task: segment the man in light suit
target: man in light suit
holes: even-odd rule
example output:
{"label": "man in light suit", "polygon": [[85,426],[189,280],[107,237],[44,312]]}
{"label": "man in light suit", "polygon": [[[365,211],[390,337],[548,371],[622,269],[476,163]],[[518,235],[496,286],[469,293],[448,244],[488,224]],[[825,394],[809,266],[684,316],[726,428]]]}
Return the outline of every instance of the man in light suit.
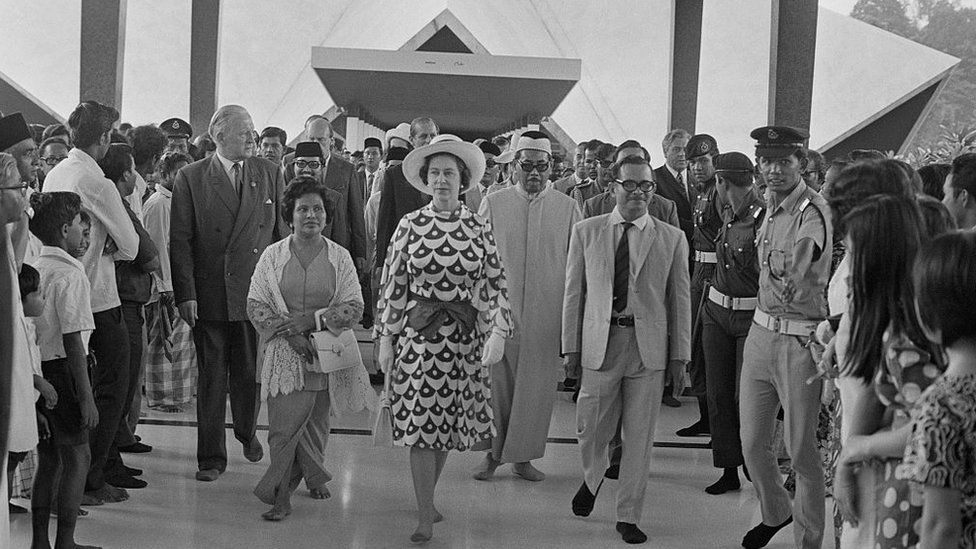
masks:
{"label": "man in light suit", "polygon": [[171,217],[170,248],[174,295],[182,318],[193,328],[199,367],[197,417],[198,421],[197,480],[214,482],[227,466],[224,426],[228,381],[235,436],[243,445],[245,458],[255,463],[263,457],[263,450],[254,432],[260,403],[256,370],[257,336],[246,314],[246,298],[254,268],[265,247],[287,235],[288,231],[279,213],[284,184],[279,166],[268,160],[255,156],[253,121],[244,107],[229,105],[216,110],[208,129],[217,146],[215,155],[186,166],[178,172],[173,189]]}
{"label": "man in light suit", "polygon": [[[676,206],[674,202],[655,193],[657,184],[655,179],[655,188],[649,192],[648,207],[648,212],[651,216],[679,228],[679,221]],[[585,201],[583,205],[583,214],[584,218],[611,213],[616,206],[616,196],[614,191],[615,183],[612,179],[608,184],[608,189],[603,193]],[[618,162],[622,159],[629,156],[640,156],[649,162],[649,153],[636,140],[628,140],[618,146],[613,158]]]}
{"label": "man in light suit", "polygon": [[577,516],[589,516],[601,486],[607,464],[606,448],[620,420],[623,444],[616,510],[616,528],[626,543],[643,543],[648,537],[636,526],[641,517],[656,421],[666,376],[678,393],[683,387],[683,370],[690,357],[690,283],[687,265],[687,244],[680,230],[650,216],[647,212],[648,195],[653,186],[652,169],[642,157],[630,156],[615,165],[617,207],[612,213],[587,219],[574,226],[570,242],[563,312],[562,342],[568,378],[582,377],[577,408],[577,420],[584,479],[571,505]]}

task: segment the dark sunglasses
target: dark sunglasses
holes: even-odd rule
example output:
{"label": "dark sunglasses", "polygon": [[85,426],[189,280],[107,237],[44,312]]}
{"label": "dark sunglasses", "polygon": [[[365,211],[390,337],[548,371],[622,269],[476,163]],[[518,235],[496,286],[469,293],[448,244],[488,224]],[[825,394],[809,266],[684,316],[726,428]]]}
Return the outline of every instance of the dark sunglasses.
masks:
{"label": "dark sunglasses", "polygon": [[51,167],[55,166],[62,161],[68,158],[67,156],[49,156],[41,158],[47,165]]}
{"label": "dark sunglasses", "polygon": [[318,161],[295,161],[295,166],[299,169],[303,169],[307,167],[313,169],[319,169],[322,165],[322,163]]}
{"label": "dark sunglasses", "polygon": [[639,188],[644,192],[648,192],[654,189],[656,185],[654,181],[645,180],[641,181],[631,180],[624,180],[614,179],[615,183],[621,186],[626,192],[632,192]]}
{"label": "dark sunglasses", "polygon": [[550,169],[552,162],[546,161],[544,162],[533,163],[531,162],[519,162],[520,169],[527,173],[531,173],[534,169],[540,173],[544,172]]}

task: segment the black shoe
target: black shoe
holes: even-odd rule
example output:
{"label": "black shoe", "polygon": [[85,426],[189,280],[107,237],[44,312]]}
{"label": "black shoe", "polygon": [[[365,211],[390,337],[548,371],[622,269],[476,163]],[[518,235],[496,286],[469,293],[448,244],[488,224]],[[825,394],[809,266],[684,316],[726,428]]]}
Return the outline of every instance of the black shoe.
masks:
{"label": "black shoe", "polygon": [[681,402],[674,397],[670,394],[665,394],[662,398],[662,404],[669,407],[676,408],[681,407]]}
{"label": "black shoe", "polygon": [[778,526],[769,526],[761,523],[749,531],[743,539],[742,546],[746,549],[760,549],[766,546],[778,531],[790,524],[793,520],[792,515],[788,519]]}
{"label": "black shoe", "polygon": [[690,426],[676,431],[676,435],[680,437],[710,436],[710,428],[708,422],[704,420],[699,420]]}
{"label": "black shoe", "polygon": [[135,468],[123,465],[124,470],[129,476],[136,477],[140,476],[144,473],[142,469]]}
{"label": "black shoe", "polygon": [[733,471],[732,475],[728,474],[723,474],[718,481],[705,488],[705,492],[712,495],[719,495],[727,492],[740,490],[741,488],[740,482],[737,475],[737,469],[733,468],[732,471]]}
{"label": "black shoe", "polygon": [[[591,493],[588,488],[585,481],[584,481],[572,500],[572,510],[574,515],[584,517],[589,516],[594,506],[597,495],[601,487],[598,487],[596,493]],[[602,481],[600,485],[602,488]]]}
{"label": "black shoe", "polygon": [[636,524],[621,522],[616,522],[616,531],[621,534],[623,541],[628,544],[641,544],[647,542],[647,535],[638,528]]}
{"label": "black shoe", "polygon": [[105,479],[106,483],[117,488],[132,489],[136,489],[145,488],[148,484],[146,481],[126,475],[118,474],[113,475],[107,475]]}
{"label": "black shoe", "polygon": [[118,451],[124,453],[147,453],[152,451],[152,446],[147,445],[140,442],[136,442],[130,445],[118,447]]}
{"label": "black shoe", "polygon": [[608,479],[618,480],[619,476],[619,472],[620,468],[619,463],[615,464],[611,464],[605,472],[604,477]]}

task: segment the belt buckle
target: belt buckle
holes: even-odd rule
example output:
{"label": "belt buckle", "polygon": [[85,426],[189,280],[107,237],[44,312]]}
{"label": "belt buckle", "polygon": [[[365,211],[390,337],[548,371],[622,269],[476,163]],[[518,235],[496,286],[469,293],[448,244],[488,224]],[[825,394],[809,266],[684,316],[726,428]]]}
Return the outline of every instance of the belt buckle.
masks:
{"label": "belt buckle", "polygon": [[729,296],[724,296],[723,302],[724,300],[723,306],[726,308],[730,309],[734,308],[735,304],[735,299]]}
{"label": "belt buckle", "polygon": [[781,328],[781,319],[778,317],[771,317],[773,320],[772,331],[779,333]]}

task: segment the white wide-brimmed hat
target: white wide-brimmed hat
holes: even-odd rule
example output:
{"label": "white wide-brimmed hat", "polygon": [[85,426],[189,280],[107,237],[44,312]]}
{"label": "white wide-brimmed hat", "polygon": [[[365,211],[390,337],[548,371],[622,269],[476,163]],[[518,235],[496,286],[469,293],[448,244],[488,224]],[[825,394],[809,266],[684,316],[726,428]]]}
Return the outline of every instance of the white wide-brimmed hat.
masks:
{"label": "white wide-brimmed hat", "polygon": [[459,194],[463,194],[470,186],[474,182],[480,181],[484,174],[486,167],[486,161],[483,153],[480,148],[471,143],[463,141],[457,136],[449,134],[442,134],[437,136],[427,145],[417,148],[410,152],[404,160],[402,167],[403,173],[408,182],[417,189],[426,194],[432,194],[431,188],[421,179],[420,172],[427,158],[433,155],[444,153],[452,154],[460,159],[466,166],[471,176],[467,186],[462,186],[459,190]]}

